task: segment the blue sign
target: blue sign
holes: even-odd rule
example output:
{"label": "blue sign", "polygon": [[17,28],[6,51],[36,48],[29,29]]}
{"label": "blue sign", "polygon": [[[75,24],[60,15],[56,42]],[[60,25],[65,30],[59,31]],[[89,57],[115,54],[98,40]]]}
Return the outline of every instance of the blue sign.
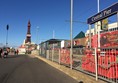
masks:
{"label": "blue sign", "polygon": [[115,14],[118,12],[118,2],[108,8],[100,12],[93,16],[89,18],[88,18],[87,22],[88,24],[92,24],[103,19]]}

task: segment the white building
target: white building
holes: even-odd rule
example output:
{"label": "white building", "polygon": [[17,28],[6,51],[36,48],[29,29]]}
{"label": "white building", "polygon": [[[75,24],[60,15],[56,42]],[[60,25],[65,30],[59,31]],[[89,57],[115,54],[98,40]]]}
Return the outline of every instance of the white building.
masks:
{"label": "white building", "polygon": [[[104,31],[102,30],[101,30],[101,26],[99,22],[97,25],[96,23],[92,29],[91,28],[91,35],[94,35],[98,33],[98,31]],[[116,21],[115,23],[109,24],[108,25],[108,32],[110,30],[115,31],[113,30],[118,30],[118,23]],[[85,34],[85,36],[89,36],[89,32],[90,32],[88,29]]]}
{"label": "white building", "polygon": [[19,54],[25,54],[26,52],[26,47],[22,45],[18,48]]}

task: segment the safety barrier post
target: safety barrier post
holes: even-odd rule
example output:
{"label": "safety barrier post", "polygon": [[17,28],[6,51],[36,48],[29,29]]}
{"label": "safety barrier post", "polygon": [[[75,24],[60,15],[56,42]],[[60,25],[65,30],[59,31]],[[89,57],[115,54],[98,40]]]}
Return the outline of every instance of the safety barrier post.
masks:
{"label": "safety barrier post", "polygon": [[49,50],[46,50],[47,52],[46,58],[49,59]]}
{"label": "safety barrier post", "polygon": [[70,49],[70,69],[74,68],[73,67],[72,61],[73,57],[72,59],[73,56],[72,49]]}
{"label": "safety barrier post", "polygon": [[53,62],[54,50],[54,49],[52,49],[52,60]]}
{"label": "safety barrier post", "polygon": [[59,48],[59,50],[59,63],[60,65],[60,60],[61,52]]}
{"label": "safety barrier post", "polygon": [[95,48],[95,68],[96,78],[96,82],[98,79],[98,74],[97,61],[97,48]]}

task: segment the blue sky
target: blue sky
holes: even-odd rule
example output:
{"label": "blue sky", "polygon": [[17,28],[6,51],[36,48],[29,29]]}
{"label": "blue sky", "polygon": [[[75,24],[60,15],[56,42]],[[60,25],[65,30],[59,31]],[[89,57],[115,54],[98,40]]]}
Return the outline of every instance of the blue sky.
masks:
{"label": "blue sky", "polygon": [[[55,38],[62,39],[70,39],[70,23],[65,21],[70,19],[70,0],[0,0],[0,43],[1,43],[5,44],[6,40],[6,25],[9,24],[9,29],[8,44],[11,46],[18,46],[22,44],[24,39],[26,38],[27,28],[27,24],[30,19],[31,25],[31,31],[32,39],[31,37],[32,42],[36,42],[37,38],[37,27],[39,27],[38,36],[38,42],[44,41],[53,37],[53,29],[55,32]],[[86,22],[87,18],[97,13],[97,0],[74,0],[74,15],[73,20],[79,21]],[[73,26],[73,37],[74,37],[81,31],[87,32],[85,31],[88,29],[88,25],[86,24],[78,23],[74,23]],[[118,1],[116,0],[100,0],[100,10],[102,10],[107,7],[111,5],[116,2]]]}

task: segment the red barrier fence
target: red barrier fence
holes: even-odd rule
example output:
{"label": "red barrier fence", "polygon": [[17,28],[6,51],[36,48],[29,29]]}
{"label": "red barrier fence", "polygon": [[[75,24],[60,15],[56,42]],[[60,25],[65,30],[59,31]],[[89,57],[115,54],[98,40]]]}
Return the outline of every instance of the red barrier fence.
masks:
{"label": "red barrier fence", "polygon": [[86,52],[86,56],[83,56],[82,61],[82,66],[83,70],[85,70],[91,72],[95,72],[95,62],[93,54],[92,56],[92,51],[88,50]]}
{"label": "red barrier fence", "polygon": [[[114,50],[109,49],[105,50],[97,51],[97,59],[98,73],[99,76],[102,76],[106,78],[113,79],[117,79],[118,77],[118,63],[117,62],[118,50]],[[87,51],[86,52],[86,57],[85,55],[82,59],[82,66],[83,70],[85,70],[92,73],[95,73],[95,63],[94,52],[89,50]]]}
{"label": "red barrier fence", "polygon": [[60,59],[61,63],[63,63],[69,65],[70,63],[70,50],[68,49],[61,49]]}

